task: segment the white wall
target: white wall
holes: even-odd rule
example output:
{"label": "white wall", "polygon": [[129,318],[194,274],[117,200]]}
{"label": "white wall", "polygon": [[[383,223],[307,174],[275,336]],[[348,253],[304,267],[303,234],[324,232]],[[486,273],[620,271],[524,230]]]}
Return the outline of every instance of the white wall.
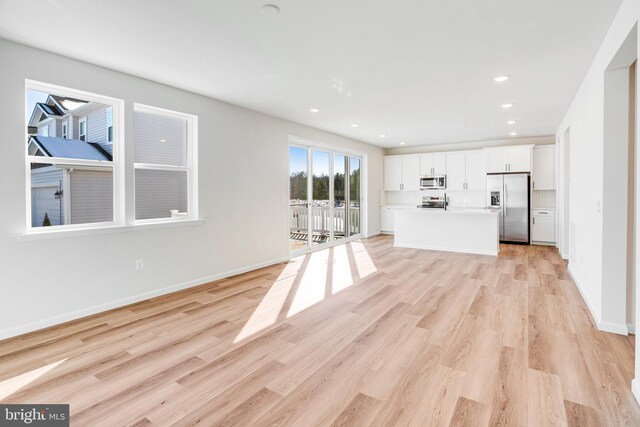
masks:
{"label": "white wall", "polygon": [[[569,220],[574,229],[575,235],[568,267],[601,329],[605,329],[623,333],[627,325],[610,323],[602,316],[612,312],[612,307],[603,307],[603,293],[607,292],[607,283],[603,282],[603,208],[604,192],[625,191],[620,189],[604,187],[603,183],[608,179],[604,176],[605,112],[605,72],[613,59],[640,18],[640,0],[624,0],[587,74],[566,115],[557,130],[556,139],[561,146],[559,151],[563,151],[563,142],[565,130],[570,129],[570,153],[571,187],[569,214]],[[636,379],[640,370],[640,352],[636,351]],[[637,380],[633,380],[636,397],[640,398]],[[564,162],[561,162],[560,177],[565,174]],[[616,207],[626,212],[627,205]],[[635,55],[638,55],[636,39]],[[636,247],[639,241],[636,235]],[[636,322],[636,331],[640,329]],[[639,260],[636,256],[636,267]],[[636,308],[640,302],[636,301]]]}
{"label": "white wall", "polygon": [[[194,284],[250,267],[288,258],[288,136],[292,134],[366,154],[368,162],[367,198],[369,235],[379,232],[379,196],[382,185],[382,149],[370,145],[231,105],[198,95],[6,41],[0,39],[0,94],[0,123],[3,166],[0,170],[0,263],[0,339],[158,293],[183,284]],[[132,141],[133,102],[199,115],[199,215],[206,220],[202,225],[159,228],[111,234],[101,234],[20,242],[16,236],[25,231],[25,173],[24,150],[25,78],[73,88],[126,100],[126,141]],[[126,147],[127,217],[133,210],[133,147],[130,143]],[[144,259],[144,271],[135,271],[136,259]]]}

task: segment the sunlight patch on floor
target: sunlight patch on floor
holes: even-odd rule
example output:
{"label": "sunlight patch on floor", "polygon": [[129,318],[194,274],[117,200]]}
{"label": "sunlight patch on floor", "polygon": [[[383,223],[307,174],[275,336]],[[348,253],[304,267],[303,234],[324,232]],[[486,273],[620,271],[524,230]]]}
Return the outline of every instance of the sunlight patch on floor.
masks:
{"label": "sunlight patch on floor", "polygon": [[365,246],[360,242],[353,242],[350,243],[353,253],[359,278],[363,279],[378,271],[374,263],[366,250]]}
{"label": "sunlight patch on floor", "polygon": [[233,343],[236,343],[275,324],[296,279],[304,257],[300,257],[289,262],[261,301],[258,306],[235,339]]}
{"label": "sunlight patch on floor", "polygon": [[61,360],[12,378],[0,382],[0,400],[7,398],[24,387],[31,383],[66,361],[69,358],[66,358]]}
{"label": "sunlight patch on floor", "polygon": [[325,291],[330,249],[326,249],[311,254],[309,261],[287,315],[288,318],[323,300],[325,295]]}
{"label": "sunlight patch on floor", "polygon": [[332,276],[332,294],[335,294],[353,285],[353,279],[347,251],[346,245],[340,245],[333,248],[333,260],[334,258]]}

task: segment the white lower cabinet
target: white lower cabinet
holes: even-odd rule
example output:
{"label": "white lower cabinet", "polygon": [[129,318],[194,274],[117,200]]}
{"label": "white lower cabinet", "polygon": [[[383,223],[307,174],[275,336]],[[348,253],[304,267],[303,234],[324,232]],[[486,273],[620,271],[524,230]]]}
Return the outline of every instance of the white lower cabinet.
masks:
{"label": "white lower cabinet", "polygon": [[532,209],[532,217],[531,240],[535,243],[555,243],[556,240],[555,235],[555,210],[536,209]]}
{"label": "white lower cabinet", "polygon": [[384,233],[393,233],[394,229],[394,214],[392,208],[381,208],[381,231]]}

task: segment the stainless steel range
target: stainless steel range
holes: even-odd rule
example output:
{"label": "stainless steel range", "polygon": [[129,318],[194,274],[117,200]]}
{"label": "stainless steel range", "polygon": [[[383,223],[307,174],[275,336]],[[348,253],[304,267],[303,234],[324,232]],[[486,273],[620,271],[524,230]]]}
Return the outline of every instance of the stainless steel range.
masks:
{"label": "stainless steel range", "polygon": [[446,193],[439,196],[423,196],[422,200],[422,204],[417,206],[420,208],[439,209],[446,210],[448,203]]}

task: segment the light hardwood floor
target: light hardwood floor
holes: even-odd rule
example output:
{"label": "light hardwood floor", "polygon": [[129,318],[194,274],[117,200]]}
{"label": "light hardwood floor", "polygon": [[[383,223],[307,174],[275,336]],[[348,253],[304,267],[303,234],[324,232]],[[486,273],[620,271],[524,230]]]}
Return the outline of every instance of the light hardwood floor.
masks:
{"label": "light hardwood floor", "polygon": [[0,397],[3,403],[70,403],[73,426],[168,425],[261,425],[419,426],[444,425],[497,426],[591,425],[598,426],[640,425],[640,409],[630,392],[634,355],[633,338],[599,332],[555,248],[503,245],[499,257],[392,248],[392,238],[383,236],[345,245],[274,266],[158,298],[0,343]]}

